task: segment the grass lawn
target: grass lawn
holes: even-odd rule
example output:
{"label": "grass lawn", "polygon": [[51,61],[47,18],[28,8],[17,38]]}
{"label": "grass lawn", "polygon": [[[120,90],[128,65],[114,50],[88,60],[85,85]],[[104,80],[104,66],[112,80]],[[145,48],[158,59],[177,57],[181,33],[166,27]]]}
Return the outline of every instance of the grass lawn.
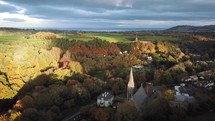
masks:
{"label": "grass lawn", "polygon": [[151,41],[158,40],[162,40],[165,41],[163,40],[168,41],[176,41],[180,39],[172,36],[165,36],[155,35],[147,36],[149,35],[146,36],[142,36],[141,35],[140,40],[147,40]]}
{"label": "grass lawn", "polygon": [[17,40],[25,39],[24,36],[0,36],[0,41],[4,41]]}
{"label": "grass lawn", "polygon": [[[123,33],[121,32],[111,33],[106,32],[108,33],[101,32],[103,33],[95,32],[89,32],[87,33],[83,33],[79,34],[73,33],[75,34],[68,34],[64,35],[63,33],[58,34],[57,37],[58,38],[66,38],[70,40],[70,41],[73,40],[90,41],[94,39],[95,38],[97,38],[111,42],[117,43],[115,42],[129,43],[135,40],[136,36],[134,33]],[[0,34],[0,47],[1,47],[0,51],[7,50],[4,48],[10,47],[5,45],[10,45],[12,48],[12,45],[27,46],[32,46],[42,48],[47,48],[51,45],[52,45],[51,41],[47,40],[42,40],[31,38],[28,39],[24,37],[27,35],[20,34],[18,35],[5,35],[1,36]],[[139,40],[149,41],[160,40],[175,41],[179,39],[177,38],[172,36],[164,35],[140,35],[138,36]]]}
{"label": "grass lawn", "polygon": [[35,39],[33,38],[27,39],[23,36],[0,36],[0,52],[9,52],[9,51],[13,52],[12,50],[16,48],[17,47],[31,46],[41,48],[48,48],[51,43],[50,41],[46,40]]}
{"label": "grass lawn", "polygon": [[[117,43],[115,42],[121,42],[128,43],[134,41],[136,37],[134,34],[118,33],[83,33],[81,34],[74,34],[64,35],[66,36],[60,35],[59,37],[70,39],[72,40],[73,39],[85,41],[89,41],[95,39],[93,38],[97,38],[111,42]],[[179,40],[180,39],[172,36],[163,35],[165,36],[159,35],[139,35],[138,38],[139,40],[148,41],[160,40],[175,41]]]}
{"label": "grass lawn", "polygon": [[122,34],[118,33],[85,33],[81,34],[74,34],[64,35],[66,36],[62,35],[58,37],[66,38],[71,40],[73,39],[85,41],[89,41],[95,39],[93,38],[97,38],[111,42],[128,42],[129,40],[125,38]]}

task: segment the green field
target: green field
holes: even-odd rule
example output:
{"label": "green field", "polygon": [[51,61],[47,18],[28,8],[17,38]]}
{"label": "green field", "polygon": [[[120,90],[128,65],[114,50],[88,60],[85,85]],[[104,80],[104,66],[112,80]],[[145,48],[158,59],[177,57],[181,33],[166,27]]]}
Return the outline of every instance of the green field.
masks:
{"label": "green field", "polygon": [[[78,40],[87,41],[94,40],[92,39],[97,38],[111,42],[122,42],[127,43],[133,41],[135,41],[136,35],[134,34],[118,33],[84,33],[80,34],[74,34],[60,35],[59,37],[65,38],[73,40],[73,39]],[[141,41],[150,41],[159,40],[176,41],[180,39],[172,36],[162,35],[164,36],[160,35],[138,35],[138,39]]]}
{"label": "green field", "polygon": [[0,36],[0,40],[6,40],[4,41],[11,40],[17,40],[24,39],[24,37],[22,36]]}
{"label": "green field", "polygon": [[[90,41],[96,38],[97,38],[111,42],[117,43],[118,42],[125,43],[129,43],[133,41],[135,41],[136,35],[134,32],[96,32],[76,33],[66,33],[66,34],[62,32],[57,34],[57,38],[65,38],[69,40],[70,41],[75,40],[86,41]],[[0,43],[1,51],[2,49],[7,47],[6,45],[26,46],[33,46],[42,48],[46,48],[50,46],[52,44],[51,41],[45,40],[36,39],[32,37],[33,33],[29,34],[29,32],[23,33],[4,32],[0,31],[0,33],[6,33],[4,34],[0,34]],[[141,33],[138,35],[138,39],[141,41],[152,41],[156,40],[171,41],[176,41],[180,39],[173,36],[167,35],[153,35],[155,34],[149,35]]]}
{"label": "green field", "polygon": [[[29,34],[25,34],[15,35],[9,33],[3,36],[0,35],[0,52],[13,52],[14,49],[18,47],[26,46],[30,46],[40,48],[49,48],[53,46],[56,46],[55,40],[55,42],[48,40],[46,40],[36,39],[31,36],[30,38],[26,38],[26,36],[29,37]],[[90,41],[96,39],[94,38],[99,38],[99,39],[108,41],[109,42],[118,43],[116,42],[125,43],[129,43],[133,41],[135,41],[136,35],[133,33],[89,33],[91,32],[87,33],[76,34],[76,33],[70,34],[72,33],[68,34],[59,33],[57,34],[57,38],[65,38],[69,40],[70,41],[75,40],[86,41]],[[141,41],[152,41],[156,40],[171,41],[176,41],[180,39],[171,36],[161,35],[139,35],[138,38]],[[64,42],[60,44],[66,44],[64,40]]]}
{"label": "green field", "polygon": [[24,37],[26,36],[19,36],[10,35],[6,36],[0,36],[0,52],[14,52],[12,51],[18,47],[30,46],[34,47],[43,48],[47,48],[51,45],[50,41],[37,39],[32,38],[28,39]]}
{"label": "green field", "polygon": [[176,41],[180,39],[172,36],[163,36],[159,35],[155,35],[153,36],[141,36],[140,39],[143,40],[151,40],[149,41],[157,40],[170,41]]}
{"label": "green field", "polygon": [[71,40],[75,40],[88,41],[92,40],[96,38],[97,38],[111,42],[127,42],[131,41],[127,39],[126,36],[125,36],[121,33],[85,33],[81,34],[69,34],[65,35],[61,34],[57,37],[60,38],[66,38]]}

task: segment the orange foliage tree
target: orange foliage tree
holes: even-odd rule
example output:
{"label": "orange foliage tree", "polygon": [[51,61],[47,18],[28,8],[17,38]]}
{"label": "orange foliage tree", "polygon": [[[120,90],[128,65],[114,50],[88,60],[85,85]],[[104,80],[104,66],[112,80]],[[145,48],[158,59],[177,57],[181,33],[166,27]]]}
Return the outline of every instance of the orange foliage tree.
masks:
{"label": "orange foliage tree", "polygon": [[105,109],[101,108],[93,108],[91,111],[91,117],[97,121],[108,121],[108,120],[110,117],[110,115]]}

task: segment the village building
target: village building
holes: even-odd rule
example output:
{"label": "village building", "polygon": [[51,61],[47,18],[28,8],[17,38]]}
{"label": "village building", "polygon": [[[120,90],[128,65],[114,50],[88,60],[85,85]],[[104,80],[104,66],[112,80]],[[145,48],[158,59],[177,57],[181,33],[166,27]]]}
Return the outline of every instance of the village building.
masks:
{"label": "village building", "polygon": [[149,56],[147,57],[148,61],[152,61],[152,56]]}
{"label": "village building", "polygon": [[215,82],[211,81],[207,82],[204,86],[204,88],[209,89],[207,90],[212,90],[214,86]]}
{"label": "village building", "polygon": [[112,105],[114,100],[114,96],[113,93],[109,92],[105,92],[101,94],[97,97],[97,105],[101,107],[108,107]]}
{"label": "village building", "polygon": [[169,102],[170,107],[182,108],[186,110],[188,106],[189,103],[191,103],[195,102],[195,98],[193,97],[193,93],[191,92],[187,92],[189,91],[185,88],[185,84],[182,83],[180,86],[174,86],[175,92],[175,96],[174,94],[175,99],[174,100]]}
{"label": "village building", "polygon": [[[133,73],[132,68],[131,68],[129,80],[127,90],[127,100],[132,100],[134,103],[137,109],[140,109],[141,106],[148,96],[147,93],[143,87],[142,83],[141,85],[137,91],[135,92],[137,93],[134,93],[134,89],[135,85],[134,84]],[[149,89],[153,89],[152,88],[148,88],[148,90],[149,92]]]}
{"label": "village building", "polygon": [[124,52],[120,51],[119,53],[120,55],[125,54],[129,55],[128,54],[128,51],[122,51]]}
{"label": "village building", "polygon": [[141,85],[137,91],[132,98],[132,99],[134,102],[134,103],[138,109],[140,108],[143,103],[146,99],[147,98],[147,94],[142,85],[141,83]]}
{"label": "village building", "polygon": [[194,54],[190,53],[189,56],[194,60],[201,60],[201,55],[199,54]]}
{"label": "village building", "polygon": [[212,75],[212,70],[207,70],[209,71],[204,71],[199,73],[198,76],[202,78],[200,79],[209,80],[210,80]]}
{"label": "village building", "polygon": [[198,76],[197,75],[193,75],[191,76],[185,77],[180,80],[183,82],[189,82],[198,81]]}
{"label": "village building", "polygon": [[132,66],[137,69],[141,69],[145,67],[142,65],[134,65],[136,66]]}
{"label": "village building", "polygon": [[207,70],[209,71],[204,71],[199,73],[196,75],[188,76],[181,79],[182,82],[193,82],[193,84],[206,83],[211,80],[212,72],[211,70]]}

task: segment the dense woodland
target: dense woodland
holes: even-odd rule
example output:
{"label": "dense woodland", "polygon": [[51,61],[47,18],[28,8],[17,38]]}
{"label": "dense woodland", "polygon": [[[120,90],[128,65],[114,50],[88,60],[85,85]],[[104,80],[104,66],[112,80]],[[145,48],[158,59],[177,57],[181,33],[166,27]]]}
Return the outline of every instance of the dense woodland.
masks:
{"label": "dense woodland", "polygon": [[[91,41],[85,41],[63,38],[58,38],[55,33],[47,32],[40,32],[32,35],[28,34],[25,39],[35,38],[50,42],[48,47],[42,48],[28,46],[24,47],[30,56],[24,56],[29,63],[13,62],[14,58],[1,53],[2,63],[2,69],[0,71],[1,78],[0,89],[2,89],[0,103],[2,115],[0,116],[0,120],[5,121],[11,120],[20,121],[57,121],[62,119],[78,110],[86,110],[85,105],[93,103],[98,95],[105,90],[112,90],[115,96],[125,94],[126,91],[130,68],[135,65],[143,65],[145,70],[136,70],[134,74],[134,78],[137,88],[141,83],[152,82],[156,85],[161,85],[163,97],[157,97],[143,106],[142,111],[137,112],[129,101],[124,101],[120,104],[118,109],[93,107],[87,110],[87,114],[92,120],[103,121],[113,120],[124,121],[133,121],[137,120],[152,121],[169,120],[173,121],[180,120],[194,120],[189,118],[207,110],[205,105],[209,105],[214,111],[215,103],[215,89],[209,92],[203,89],[199,95],[202,95],[199,100],[198,106],[191,106],[187,112],[179,109],[171,109],[168,105],[168,100],[172,100],[172,92],[166,88],[170,86],[181,82],[181,78],[187,76],[207,70],[213,70],[213,81],[215,78],[215,65],[206,65],[195,63],[195,58],[191,57],[190,54],[201,54],[200,60],[211,60],[215,59],[215,42],[198,39],[190,39],[197,37],[192,34],[189,36],[187,41],[163,41],[159,40],[147,41],[141,41],[126,43],[121,42],[113,43],[103,40],[99,38],[95,38]],[[8,70],[12,68],[19,69],[16,75]],[[154,59],[150,61],[146,58],[150,56]],[[174,32],[174,36],[183,36]],[[184,38],[190,34],[183,34]],[[162,33],[166,35],[171,33]],[[30,59],[37,57],[39,59]],[[21,66],[17,67],[19,63]],[[37,61],[39,63],[33,63]],[[16,76],[22,74],[22,76]],[[26,75],[22,73],[27,73]]]}

